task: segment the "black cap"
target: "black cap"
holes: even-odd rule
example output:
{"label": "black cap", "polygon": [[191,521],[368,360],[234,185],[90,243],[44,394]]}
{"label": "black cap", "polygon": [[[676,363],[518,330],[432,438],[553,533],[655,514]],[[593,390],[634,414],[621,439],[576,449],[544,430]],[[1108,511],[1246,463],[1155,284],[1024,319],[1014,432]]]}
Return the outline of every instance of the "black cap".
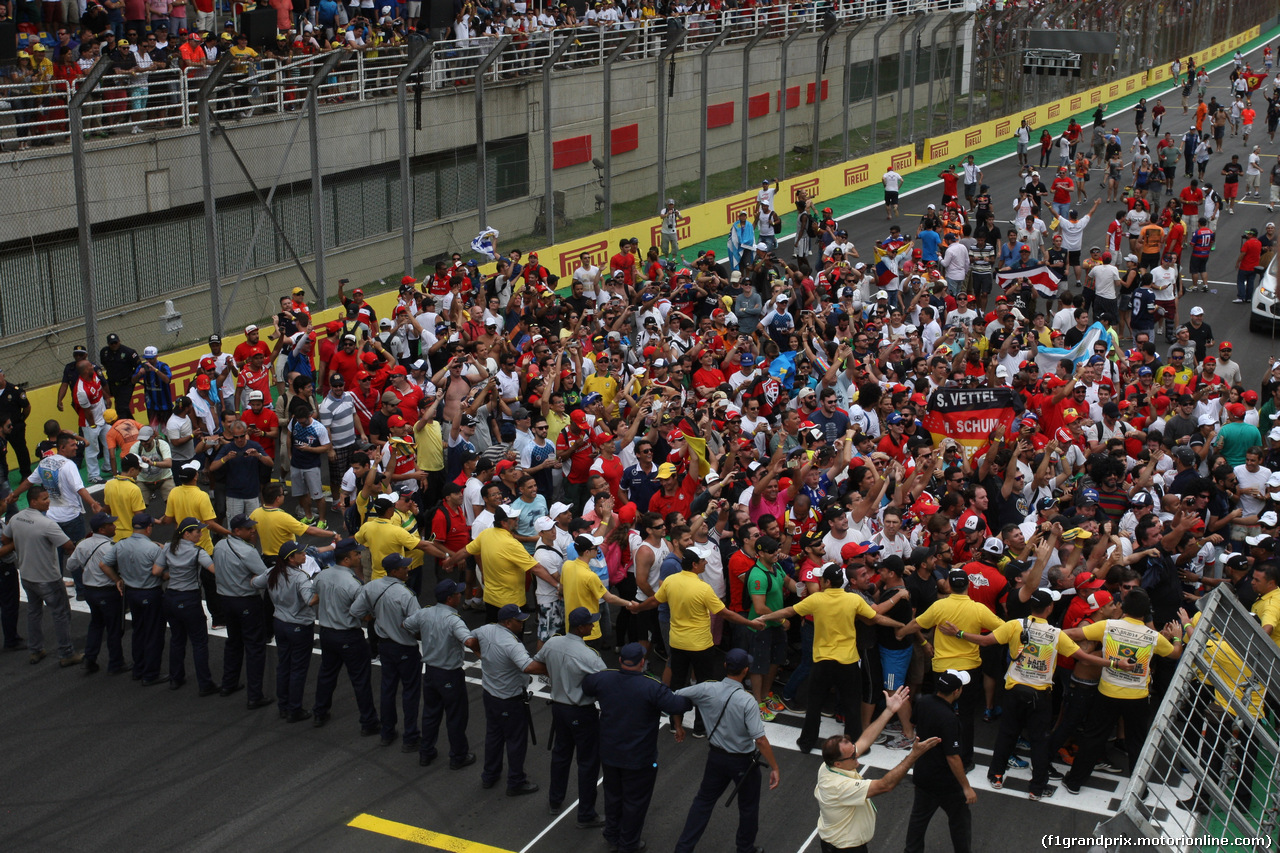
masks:
{"label": "black cap", "polygon": [[967,588],[969,581],[968,574],[959,568],[952,568],[947,576],[948,583],[954,588]]}
{"label": "black cap", "polygon": [[108,344],[120,343],[119,335],[115,333],[111,333],[107,336],[106,340]]}
{"label": "black cap", "polygon": [[334,543],[334,553],[336,557],[347,553],[360,550],[361,546],[353,537],[341,538]]}
{"label": "black cap", "polygon": [[240,529],[255,527],[258,523],[247,515],[241,513],[231,518],[227,526],[231,529]]}
{"label": "black cap", "polygon": [[97,530],[111,523],[117,521],[117,517],[104,512],[98,512],[89,517],[89,527],[93,530]]}
{"label": "black cap", "polygon": [[434,589],[435,597],[437,603],[442,603],[454,595],[464,593],[466,589],[466,584],[447,579],[437,583]]}
{"label": "black cap", "polygon": [[144,529],[154,524],[154,520],[150,514],[146,512],[139,512],[134,514],[132,521],[132,525],[133,529]]}
{"label": "black cap", "polygon": [[584,607],[576,607],[568,616],[568,620],[570,628],[577,628],[589,624],[597,623],[601,618],[598,612],[593,612]]}

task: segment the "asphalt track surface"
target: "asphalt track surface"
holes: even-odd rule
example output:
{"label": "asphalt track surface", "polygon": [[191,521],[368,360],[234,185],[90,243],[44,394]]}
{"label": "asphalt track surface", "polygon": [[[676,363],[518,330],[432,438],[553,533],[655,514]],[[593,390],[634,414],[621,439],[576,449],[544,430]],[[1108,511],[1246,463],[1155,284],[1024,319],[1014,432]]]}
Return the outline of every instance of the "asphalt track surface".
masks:
{"label": "asphalt track surface", "polygon": [[[532,704],[539,745],[530,747],[525,770],[544,792],[510,800],[500,785],[486,792],[479,785],[479,764],[454,773],[441,761],[420,769],[414,756],[360,736],[349,683],[341,676],[330,723],[323,729],[280,721],[271,707],[246,712],[243,691],[230,698],[197,698],[194,680],[179,691],[142,687],[126,678],[58,669],[54,655],[31,667],[24,652],[0,652],[0,748],[8,767],[0,779],[0,849],[7,851],[194,850],[387,850],[438,849],[474,853],[607,849],[597,830],[577,830],[571,804],[549,815],[545,795],[549,765],[545,739],[551,713],[540,695]],[[972,811],[975,850],[1041,850],[1041,835],[1084,836],[1112,809],[1124,780],[1100,774],[1079,798],[1060,790],[1049,802],[1031,802],[1024,797],[1029,771],[1010,770],[1005,791],[993,792],[985,784],[984,748],[990,749],[997,725],[977,722],[978,769],[969,775],[980,795]],[[1215,291],[1183,300],[1181,312],[1200,303],[1219,340],[1232,340],[1248,386],[1257,387],[1268,355],[1280,353],[1280,344],[1249,332],[1247,306],[1232,305],[1236,248],[1244,230],[1271,221],[1264,206],[1244,201],[1234,217],[1224,213],[1209,268]],[[771,853],[816,850],[813,787],[820,760],[794,749],[801,717],[784,713],[767,728],[781,767],[782,784],[762,796],[759,844]],[[660,739],[660,772],[645,831],[650,850],[670,850],[678,836],[705,762],[706,742],[692,738],[677,746],[665,727]],[[876,800],[879,826],[872,850],[901,849],[913,794],[910,780]],[[887,230],[881,206],[837,213],[865,259]],[[981,163],[998,205],[1008,205],[1018,181],[1016,157]],[[731,850],[737,810],[718,807],[699,849]],[[903,195],[901,225],[907,230],[929,202],[937,203],[941,187],[931,184]],[[482,754],[483,724],[479,686],[469,685],[471,750]],[[1192,117],[1182,117],[1176,92],[1169,92],[1165,128],[1180,136]],[[865,760],[871,777],[897,762],[903,754],[875,747]],[[1085,247],[1100,242],[1115,208],[1104,204],[1087,230]],[[951,849],[941,813],[930,826],[927,850]],[[1128,113],[1109,115],[1108,124],[1121,128],[1126,147],[1134,124]],[[72,629],[79,649],[87,623],[82,604],[76,603]],[[215,678],[220,673],[223,639],[209,641]],[[1216,70],[1210,93],[1226,98],[1226,70]],[[274,695],[274,651],[269,649],[265,693]],[[311,702],[319,659],[313,659],[305,701]],[[1227,134],[1227,153],[1247,154],[1247,148]],[[1280,153],[1262,134],[1263,155]],[[823,734],[837,732],[835,721],[824,719]],[[1217,155],[1210,163],[1211,175],[1227,158]],[[478,624],[480,613],[466,613],[469,623]],[[1260,48],[1250,56],[1260,66]]]}

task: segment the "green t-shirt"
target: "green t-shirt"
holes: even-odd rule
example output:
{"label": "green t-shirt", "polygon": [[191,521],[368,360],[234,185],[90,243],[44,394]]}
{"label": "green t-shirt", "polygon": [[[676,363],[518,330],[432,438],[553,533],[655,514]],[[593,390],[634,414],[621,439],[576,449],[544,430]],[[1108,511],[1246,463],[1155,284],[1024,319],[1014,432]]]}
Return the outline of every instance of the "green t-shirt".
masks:
{"label": "green t-shirt", "polygon": [[1263,446],[1262,436],[1257,427],[1243,422],[1232,422],[1221,427],[1219,433],[1221,453],[1231,466],[1234,467],[1244,463],[1246,452],[1252,446]]}
{"label": "green t-shirt", "polygon": [[[772,612],[782,609],[784,600],[785,574],[777,565],[772,572],[758,562],[748,573],[746,580],[746,589],[749,596],[764,594],[766,607]],[[754,606],[754,597],[747,618],[754,619],[759,615]],[[770,626],[781,626],[781,620],[775,621],[771,620],[766,623]]]}

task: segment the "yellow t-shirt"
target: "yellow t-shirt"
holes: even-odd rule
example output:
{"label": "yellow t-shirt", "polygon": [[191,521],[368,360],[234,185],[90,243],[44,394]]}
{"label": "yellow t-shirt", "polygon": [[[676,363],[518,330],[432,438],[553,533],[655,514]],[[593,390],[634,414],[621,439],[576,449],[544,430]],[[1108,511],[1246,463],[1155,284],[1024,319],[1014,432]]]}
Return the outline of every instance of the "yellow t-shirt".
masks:
{"label": "yellow t-shirt", "polygon": [[497,607],[512,603],[522,607],[526,604],[525,574],[538,564],[521,543],[508,531],[500,527],[492,527],[483,531],[466,546],[467,553],[478,558],[483,584],[483,602]]}
{"label": "yellow t-shirt", "polygon": [[1258,617],[1260,625],[1272,625],[1272,630],[1270,635],[1274,643],[1280,644],[1280,589],[1276,589],[1265,594],[1255,601],[1251,609],[1251,613]]}
{"label": "yellow t-shirt", "polygon": [[795,612],[802,616],[814,616],[813,661],[830,660],[845,664],[857,663],[860,658],[856,643],[856,618],[874,619],[877,614],[860,595],[845,592],[841,589],[831,588],[805,597],[794,605]]}
{"label": "yellow t-shirt", "polygon": [[[606,591],[599,577],[586,562],[576,559],[567,561],[562,565],[560,578],[564,603],[565,623],[567,627],[569,614],[579,607],[583,607],[593,613],[598,613],[600,602]],[[599,622],[596,622],[591,634],[583,638],[587,641],[597,639],[602,635]]]}
{"label": "yellow t-shirt", "polygon": [[[923,613],[917,616],[916,621],[920,627],[928,629],[948,621],[965,633],[978,633],[983,630],[994,631],[1005,623],[985,606],[962,594],[952,594],[946,598],[938,600]],[[934,644],[935,652],[932,664],[932,672],[939,673],[951,669],[963,671],[980,668],[981,662],[978,646],[965,640],[949,636],[940,631],[935,634]]]}
{"label": "yellow t-shirt", "polygon": [[[185,518],[192,517],[206,523],[217,519],[208,494],[195,485],[188,484],[175,487],[169,494],[166,505],[166,514],[177,522]],[[196,545],[212,555],[213,545],[209,531],[206,527]]]}
{"label": "yellow t-shirt", "polygon": [[[399,525],[415,539],[415,543],[423,538],[418,529],[416,516],[398,511],[393,511],[392,521]],[[426,553],[415,548],[408,555],[411,560],[410,569],[421,567]]]}
{"label": "yellow t-shirt", "polygon": [[670,643],[672,647],[686,651],[701,651],[711,647],[713,642],[710,626],[710,616],[723,610],[725,605],[708,584],[695,572],[682,571],[663,580],[654,597],[661,603],[667,604],[670,609]]}
{"label": "yellow t-shirt", "polygon": [[1024,627],[1023,620],[1008,620],[992,633],[1000,643],[1007,645],[1011,661],[1006,676],[1006,690],[1012,690],[1014,686],[1020,684],[1039,690],[1048,690],[1052,688],[1058,653],[1068,658],[1079,650],[1079,646],[1063,632],[1039,617],[1030,617],[1025,625],[1029,640],[1025,645],[1021,638]]}
{"label": "yellow t-shirt", "polygon": [[260,546],[265,557],[274,558],[278,555],[280,547],[286,542],[295,540],[305,532],[308,525],[296,518],[288,512],[277,508],[260,507],[251,512],[250,519],[256,522]]}
{"label": "yellow t-shirt", "polygon": [[119,542],[132,534],[132,519],[134,514],[145,510],[146,505],[135,479],[119,475],[107,481],[104,487],[103,500],[111,514],[117,517],[117,530],[112,541]]}
{"label": "yellow t-shirt", "polygon": [[587,377],[583,384],[583,395],[585,396],[590,393],[597,393],[601,395],[603,404],[606,410],[612,414],[617,415],[614,403],[620,389],[620,384],[614,377],[597,373]]}
{"label": "yellow t-shirt", "polygon": [[431,472],[444,470],[443,439],[439,422],[434,420],[419,427],[415,426],[414,431],[415,446],[417,451],[417,467],[421,470]]}
{"label": "yellow t-shirt", "polygon": [[1140,699],[1148,696],[1152,655],[1169,656],[1174,650],[1173,644],[1156,630],[1131,617],[1092,623],[1082,629],[1085,639],[1102,643],[1101,656],[1109,660],[1125,660],[1137,665],[1133,671],[1114,670],[1109,666],[1102,670],[1099,686],[1100,694],[1117,699]]}
{"label": "yellow t-shirt", "polygon": [[391,554],[408,555],[411,550],[416,548],[421,540],[418,536],[409,532],[394,519],[370,518],[363,523],[357,532],[355,538],[358,543],[369,549],[371,564],[371,580],[385,576],[386,572],[382,564],[384,559]]}
{"label": "yellow t-shirt", "polygon": [[561,431],[567,427],[570,421],[568,417],[563,415],[558,414],[552,410],[548,410],[546,417],[548,428],[547,440],[555,444]]}

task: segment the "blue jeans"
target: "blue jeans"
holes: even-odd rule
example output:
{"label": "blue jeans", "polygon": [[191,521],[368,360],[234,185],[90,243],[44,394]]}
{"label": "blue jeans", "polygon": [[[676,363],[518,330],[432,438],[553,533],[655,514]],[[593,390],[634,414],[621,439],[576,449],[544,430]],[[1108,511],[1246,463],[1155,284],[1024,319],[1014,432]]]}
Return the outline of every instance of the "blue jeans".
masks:
{"label": "blue jeans", "polygon": [[27,597],[28,632],[27,643],[29,650],[34,653],[43,651],[43,607],[50,607],[60,658],[68,658],[75,654],[71,636],[69,601],[64,583],[60,580],[52,582],[35,582],[23,580],[22,585]]}
{"label": "blue jeans", "polygon": [[1061,219],[1067,218],[1070,208],[1070,203],[1052,203],[1051,206],[1057,216]]}
{"label": "blue jeans", "polygon": [[1253,294],[1256,277],[1256,271],[1250,271],[1238,270],[1237,275],[1237,298],[1246,302],[1250,302]]}
{"label": "blue jeans", "polygon": [[[70,539],[73,544],[77,544],[85,537],[86,529],[83,515],[78,515],[72,520],[65,522],[57,522],[60,529]],[[77,600],[84,600],[85,587],[82,580],[83,569],[73,572],[71,576],[75,587]],[[65,569],[67,554],[59,548],[59,566],[61,570]]]}
{"label": "blue jeans", "polygon": [[813,622],[806,620],[801,624],[801,661],[791,675],[782,693],[782,700],[786,702],[796,699],[807,678],[812,667],[812,650],[814,634]]}

